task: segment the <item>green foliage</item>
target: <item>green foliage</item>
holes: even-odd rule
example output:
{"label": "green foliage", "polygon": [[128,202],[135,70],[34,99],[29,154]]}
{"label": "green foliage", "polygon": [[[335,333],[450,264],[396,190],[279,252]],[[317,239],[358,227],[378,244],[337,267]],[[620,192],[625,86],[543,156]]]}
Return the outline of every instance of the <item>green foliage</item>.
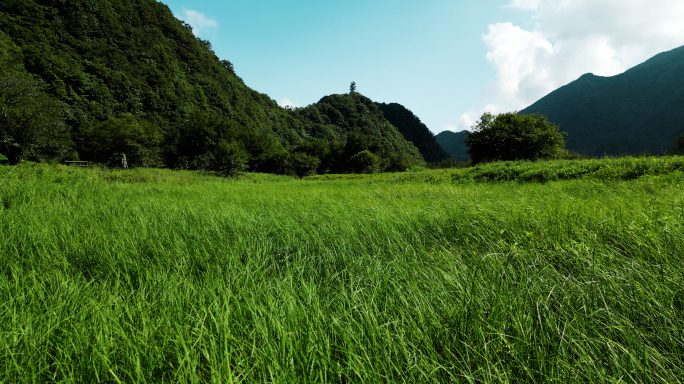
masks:
{"label": "green foliage", "polygon": [[674,156],[670,157],[633,157],[573,160],[514,161],[486,163],[470,166],[466,163],[456,163],[456,169],[446,167],[442,169],[428,170],[415,170],[402,174],[346,175],[324,175],[309,177],[313,180],[330,180],[335,179],[363,181],[371,183],[382,182],[399,182],[443,184],[501,183],[505,182],[528,183],[544,183],[556,181],[586,179],[610,182],[657,178],[679,180],[684,174],[684,157]]}
{"label": "green foliage", "polygon": [[[199,172],[141,169],[74,168],[26,163],[16,167],[0,167],[0,382],[119,382],[134,383],[179,382],[399,382],[424,383],[477,382],[678,383],[684,375],[684,259],[684,173],[676,171],[660,176],[606,182],[592,178],[546,183],[432,183],[428,180],[464,170],[436,170],[397,174],[325,175],[306,180],[249,173],[239,179],[214,178]],[[546,168],[601,163],[603,168],[662,169],[681,158],[519,162],[508,167]],[[479,165],[479,172],[506,164]]]}
{"label": "green foliage", "polygon": [[82,124],[79,130],[80,136],[79,144],[82,149],[82,156],[95,162],[106,164],[110,166],[121,166],[122,157],[125,153],[128,162],[131,167],[157,167],[161,165],[161,154],[162,136],[160,127],[154,123],[129,114],[121,114],[116,117],[111,117],[102,122],[89,122]]}
{"label": "green foliage", "polygon": [[[349,159],[365,148],[348,152],[347,137],[356,130],[373,141],[373,153],[386,163],[393,153],[406,152],[417,165],[423,161],[419,152],[382,115],[373,102],[352,90],[351,95],[332,95],[311,106],[289,111],[278,106],[274,100],[247,87],[236,74],[232,62],[216,57],[209,42],[195,37],[189,25],[176,19],[167,6],[154,0],[125,1],[121,0],[76,0],[53,2],[33,0],[14,0],[0,4],[0,68],[26,71],[44,82],[46,96],[64,107],[65,120],[73,129],[72,135],[80,158],[117,166],[124,152],[135,166],[163,166],[179,169],[212,170],[225,168],[226,148],[243,148],[239,157],[245,161],[245,171],[308,174],[317,162],[316,172],[350,172]],[[321,141],[329,142],[326,148],[321,147]]]}
{"label": "green foliage", "polygon": [[391,153],[385,160],[386,163],[383,167],[384,170],[390,172],[404,172],[416,165],[414,159],[406,152],[401,151],[399,152]]}
{"label": "green foliage", "polygon": [[474,163],[489,162],[494,161],[551,159],[561,157],[564,149],[563,133],[559,132],[557,126],[548,122],[544,116],[538,115],[523,115],[515,113],[507,113],[494,116],[489,113],[484,113],[470,134],[464,140],[465,144],[469,147],[468,152]]}
{"label": "green foliage", "polygon": [[364,150],[357,153],[350,158],[349,162],[351,170],[355,173],[363,173],[367,174],[379,172],[380,168],[380,158],[368,150]]}
{"label": "green foliage", "polygon": [[25,73],[23,66],[23,56],[21,52],[21,48],[17,46],[11,38],[0,29],[0,73],[8,74],[9,73]]}
{"label": "green foliage", "polygon": [[396,127],[406,140],[412,143],[417,147],[425,161],[436,163],[448,158],[450,156],[438,143],[435,137],[425,124],[409,110],[400,104],[394,103],[387,104],[383,103],[375,103],[382,112],[384,117],[394,126]]}
{"label": "green foliage", "polygon": [[5,153],[11,164],[16,164],[25,159],[36,160],[48,158],[56,158],[62,160],[71,155],[69,138],[67,128],[64,124],[60,105],[39,90],[39,85],[28,76],[14,72],[6,73],[0,72],[0,152]]}
{"label": "green foliage", "polygon": [[212,169],[216,171],[221,175],[227,177],[235,177],[247,169],[247,162],[249,158],[249,154],[236,142],[228,142],[221,140],[218,144],[212,160]]}
{"label": "green foliage", "polygon": [[[332,95],[324,97],[317,103],[291,112],[302,124],[307,135],[313,139],[332,141],[331,155],[334,160],[328,169],[328,158],[321,158],[323,169],[338,173],[355,172],[356,166],[351,163],[351,157],[362,151],[369,151],[382,159],[388,159],[394,153],[404,152],[411,160],[412,164],[423,164],[422,156],[414,144],[405,139],[397,129],[386,120],[382,112],[374,102],[359,93],[344,95]],[[335,142],[343,144],[344,148],[339,153],[335,154],[336,150],[341,150]]]}
{"label": "green foliage", "polygon": [[[166,5],[153,0],[129,1],[120,0],[41,2],[33,0],[24,0],[0,6],[0,29],[20,48],[21,60],[27,71],[46,83],[46,92],[66,105],[67,123],[79,129],[121,114],[129,114],[157,125],[172,139],[181,134],[174,131],[196,112],[220,115],[224,119],[269,137],[286,147],[299,143],[301,129],[275,101],[250,89],[236,76],[231,62],[217,58],[206,41],[195,38],[188,26],[175,18]],[[85,142],[79,140],[78,153],[86,154],[95,149],[80,146]],[[164,143],[167,150],[174,143]],[[0,37],[0,47],[6,45]],[[0,58],[5,54],[0,48]],[[75,137],[82,135],[76,130]]]}
{"label": "green foliage", "polygon": [[449,168],[466,168],[471,166],[473,164],[469,161],[458,161],[453,158],[450,157],[436,164],[434,164],[434,168],[444,169]]}
{"label": "green foliage", "polygon": [[309,176],[316,174],[316,172],[321,163],[320,159],[318,157],[312,156],[302,152],[294,152],[290,157],[290,166],[295,174],[300,177]]}

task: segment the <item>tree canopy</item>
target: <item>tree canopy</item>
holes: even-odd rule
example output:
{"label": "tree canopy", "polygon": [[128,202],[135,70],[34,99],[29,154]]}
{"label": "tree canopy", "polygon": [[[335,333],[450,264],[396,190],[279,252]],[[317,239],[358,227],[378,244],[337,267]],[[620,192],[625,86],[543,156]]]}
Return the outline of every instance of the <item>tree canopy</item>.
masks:
{"label": "tree canopy", "polygon": [[473,163],[514,160],[532,160],[554,158],[563,156],[565,143],[563,139],[564,133],[558,131],[559,127],[549,122],[546,117],[538,114],[524,115],[512,112],[496,115],[489,113],[484,113],[464,141],[469,148],[468,152]]}

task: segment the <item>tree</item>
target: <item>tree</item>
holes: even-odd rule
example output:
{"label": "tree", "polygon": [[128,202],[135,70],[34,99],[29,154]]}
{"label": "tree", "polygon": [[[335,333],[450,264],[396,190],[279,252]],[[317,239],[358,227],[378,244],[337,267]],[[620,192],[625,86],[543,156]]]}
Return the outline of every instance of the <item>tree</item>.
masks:
{"label": "tree", "polygon": [[121,114],[117,116],[110,116],[107,120],[100,122],[95,121],[82,124],[80,128],[80,143],[83,150],[82,155],[85,159],[102,163],[112,166],[120,166],[123,154],[126,154],[128,163],[133,167],[152,167],[161,166],[161,150],[162,136],[160,127],[152,122],[130,114]]}
{"label": "tree", "polygon": [[50,157],[62,159],[69,155],[69,143],[67,127],[64,123],[58,104],[39,89],[39,84],[25,75],[0,73],[0,152],[6,156],[11,164],[16,164],[28,157],[38,160],[44,157]]}
{"label": "tree", "polygon": [[215,171],[219,172],[223,177],[234,177],[240,175],[247,167],[247,163],[249,159],[249,154],[242,148],[240,144],[235,141],[231,142],[220,140],[214,152],[214,157],[211,168]]}
{"label": "tree", "polygon": [[302,177],[308,176],[315,175],[317,170],[321,163],[320,159],[302,152],[294,152],[290,157],[290,163],[293,171],[297,176]]}
{"label": "tree", "polygon": [[478,122],[473,126],[473,130],[464,141],[469,148],[468,151],[473,163],[514,160],[535,160],[545,158],[559,158],[565,153],[564,147],[565,143],[563,139],[564,132],[558,132],[558,126],[548,121],[546,117],[538,114],[524,115],[512,112],[496,115],[484,113]]}
{"label": "tree", "polygon": [[404,151],[400,151],[398,152],[390,153],[387,157],[385,161],[385,170],[389,172],[402,172],[406,171],[415,165],[417,165],[417,163],[413,157]]}
{"label": "tree", "polygon": [[356,92],[356,84],[353,80],[350,85],[350,94],[355,94]]}

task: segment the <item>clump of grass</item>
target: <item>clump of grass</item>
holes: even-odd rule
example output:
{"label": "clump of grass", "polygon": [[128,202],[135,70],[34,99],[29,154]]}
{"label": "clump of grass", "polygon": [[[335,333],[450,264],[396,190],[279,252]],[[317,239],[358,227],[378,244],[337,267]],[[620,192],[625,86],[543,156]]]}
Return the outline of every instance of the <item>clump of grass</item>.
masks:
{"label": "clump of grass", "polygon": [[403,175],[370,176],[357,180],[300,180],[251,174],[239,181],[167,171],[140,170],[141,178],[54,166],[25,165],[12,174],[0,188],[0,382],[620,382],[680,382],[684,374],[684,196],[678,175],[607,182],[592,178],[542,183],[424,183],[431,173],[442,181],[442,171]]}
{"label": "clump of grass", "polygon": [[410,182],[445,183],[498,182],[516,181],[521,183],[534,182],[546,182],[562,180],[589,179],[608,181],[632,180],[640,177],[667,176],[675,180],[681,180],[684,169],[684,157],[678,156],[666,156],[664,157],[634,157],[570,160],[516,161],[498,162],[478,165],[473,167],[458,169],[428,170],[422,170],[406,173],[363,175],[350,174],[340,175],[322,175],[309,177],[310,180],[358,180],[364,182],[395,182],[399,181]]}

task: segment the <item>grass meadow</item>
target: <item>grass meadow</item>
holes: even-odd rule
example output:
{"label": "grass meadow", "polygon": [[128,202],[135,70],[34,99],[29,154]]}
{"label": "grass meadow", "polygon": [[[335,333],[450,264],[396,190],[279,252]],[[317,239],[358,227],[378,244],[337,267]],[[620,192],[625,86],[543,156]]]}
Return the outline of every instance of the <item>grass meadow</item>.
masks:
{"label": "grass meadow", "polygon": [[252,174],[234,180],[183,171],[80,169],[51,165],[0,166],[0,383],[380,383],[384,382],[429,383],[676,383],[684,381],[684,163],[677,157],[536,163],[503,163],[464,170],[429,170],[387,175],[313,177],[308,179]]}

